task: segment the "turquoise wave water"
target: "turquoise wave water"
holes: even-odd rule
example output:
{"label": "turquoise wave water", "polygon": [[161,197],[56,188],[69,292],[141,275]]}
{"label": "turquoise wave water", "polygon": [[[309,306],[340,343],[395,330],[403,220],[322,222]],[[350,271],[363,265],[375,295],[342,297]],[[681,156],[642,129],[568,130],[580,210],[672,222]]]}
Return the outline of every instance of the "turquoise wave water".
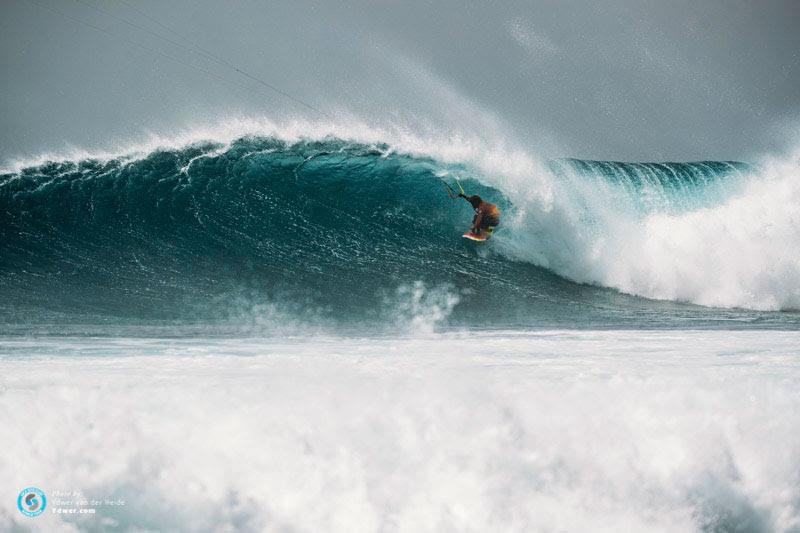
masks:
{"label": "turquoise wave water", "polygon": [[[245,137],[228,144],[208,143],[155,151],[140,158],[49,162],[0,175],[0,311],[6,325],[35,322],[286,322],[345,326],[431,324],[482,327],[603,327],[744,324],[791,326],[797,322],[791,315],[743,310],[714,310],[676,302],[649,300],[581,282],[548,264],[508,252],[520,245],[522,205],[470,166],[395,152],[386,145],[366,145],[330,138],[319,141],[289,142],[274,138]],[[678,213],[713,205],[730,195],[751,166],[733,162],[638,164],[572,160],[551,161],[550,170],[560,185],[613,192],[616,199],[640,213]],[[441,180],[458,176],[467,190],[499,204],[505,219],[492,242],[477,246],[460,238],[473,216],[468,203],[447,198]],[[601,223],[587,203],[582,216],[588,228]]]}

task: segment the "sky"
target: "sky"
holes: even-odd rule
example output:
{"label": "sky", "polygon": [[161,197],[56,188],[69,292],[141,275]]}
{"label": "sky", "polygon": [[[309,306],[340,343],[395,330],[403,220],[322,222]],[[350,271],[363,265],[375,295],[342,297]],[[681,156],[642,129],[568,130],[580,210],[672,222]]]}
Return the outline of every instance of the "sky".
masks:
{"label": "sky", "polygon": [[[632,161],[747,160],[789,149],[800,137],[800,3],[796,0],[671,0],[610,0],[602,2],[559,0],[458,2],[454,1],[337,1],[173,0],[3,0],[0,4],[0,161],[76,148],[109,150],[155,133],[167,136],[184,129],[245,117],[336,122],[355,119],[371,125],[433,130],[453,135],[498,134],[540,156]],[[269,84],[320,111],[313,110],[264,86]],[[257,79],[248,78],[232,69],[232,65]]]}

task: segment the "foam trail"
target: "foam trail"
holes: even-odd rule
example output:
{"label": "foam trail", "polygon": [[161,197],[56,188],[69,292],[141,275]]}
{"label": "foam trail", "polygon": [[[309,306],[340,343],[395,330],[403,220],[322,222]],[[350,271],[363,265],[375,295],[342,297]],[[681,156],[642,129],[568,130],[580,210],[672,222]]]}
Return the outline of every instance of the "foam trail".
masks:
{"label": "foam trail", "polygon": [[[792,531],[800,526],[800,418],[800,372],[796,356],[798,332],[638,332],[554,331],[534,334],[517,332],[436,337],[291,340],[223,339],[0,337],[0,425],[16,429],[0,433],[0,530],[32,527],[47,531],[128,530],[262,531],[445,531]],[[95,516],[45,514],[33,522],[15,510],[16,492],[33,483],[45,491],[78,490],[90,498],[124,499],[125,507],[99,507]]]}

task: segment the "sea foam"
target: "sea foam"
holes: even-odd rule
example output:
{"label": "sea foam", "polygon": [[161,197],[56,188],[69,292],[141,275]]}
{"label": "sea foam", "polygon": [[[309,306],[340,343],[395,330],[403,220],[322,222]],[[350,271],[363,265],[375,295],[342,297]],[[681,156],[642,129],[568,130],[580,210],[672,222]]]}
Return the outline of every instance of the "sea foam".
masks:
{"label": "sea foam", "polygon": [[[312,343],[305,339],[5,337],[0,340],[2,387],[0,418],[2,433],[0,529],[31,528],[50,531],[121,530],[312,531],[789,531],[800,526],[800,418],[800,368],[797,364],[797,332],[634,332],[552,331],[373,339],[318,337]],[[98,506],[95,516],[45,514],[32,521],[15,508],[17,492],[33,484],[47,493],[74,489],[89,498],[124,500],[125,506]]]}

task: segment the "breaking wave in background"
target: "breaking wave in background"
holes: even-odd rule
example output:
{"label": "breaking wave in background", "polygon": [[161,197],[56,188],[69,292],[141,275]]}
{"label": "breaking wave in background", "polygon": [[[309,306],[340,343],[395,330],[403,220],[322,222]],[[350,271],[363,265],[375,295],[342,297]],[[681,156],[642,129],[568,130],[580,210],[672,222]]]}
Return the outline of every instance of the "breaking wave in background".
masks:
{"label": "breaking wave in background", "polygon": [[[800,187],[795,163],[711,161],[684,163],[626,163],[563,159],[541,163],[523,152],[456,139],[438,142],[408,137],[399,139],[302,131],[239,136],[229,140],[180,143],[135,154],[78,157],[20,164],[0,175],[0,298],[6,321],[73,316],[194,320],[200,318],[285,314],[303,323],[358,321],[390,322],[406,309],[406,324],[422,315],[424,323],[563,325],[579,317],[584,323],[624,325],[631,315],[688,313],[697,318],[705,313],[691,304],[756,312],[800,309]],[[448,199],[441,182],[457,179],[471,192],[499,204],[505,216],[492,242],[477,246],[459,238],[473,215],[467,203]]]}

